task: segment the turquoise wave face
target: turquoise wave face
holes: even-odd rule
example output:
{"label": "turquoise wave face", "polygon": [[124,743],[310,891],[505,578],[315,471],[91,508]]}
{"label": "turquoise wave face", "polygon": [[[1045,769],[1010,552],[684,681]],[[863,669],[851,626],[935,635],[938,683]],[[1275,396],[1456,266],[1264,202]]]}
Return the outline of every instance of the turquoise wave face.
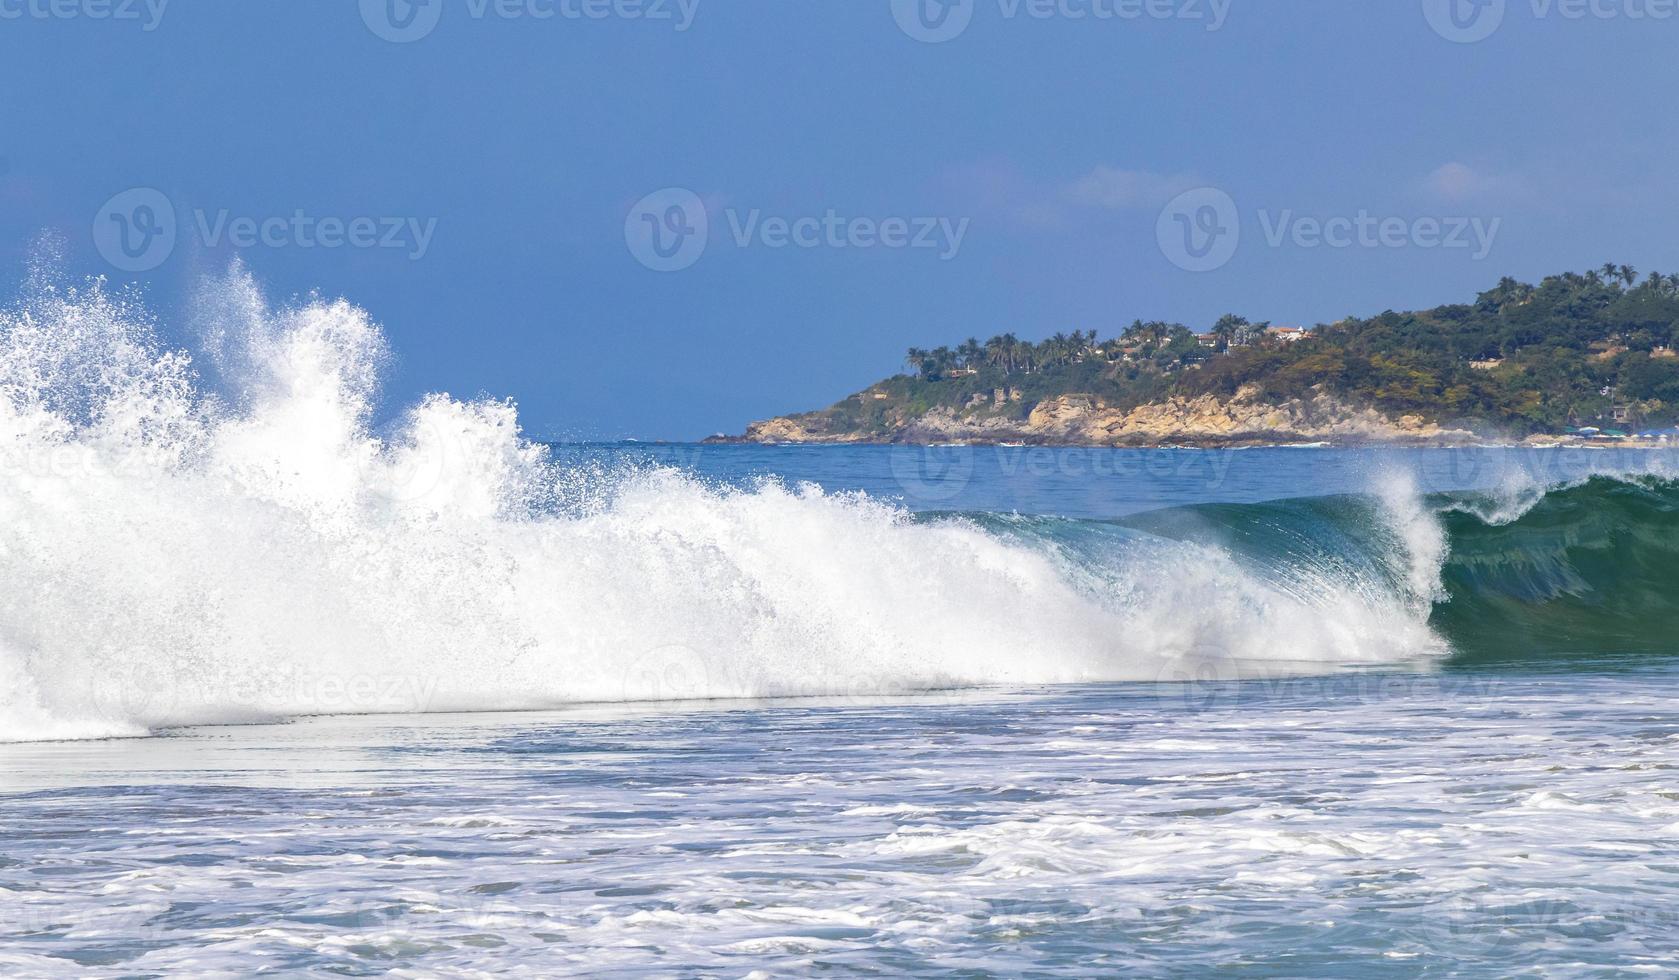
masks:
{"label": "turquoise wave face", "polygon": [[1434,607],[1432,623],[1466,661],[1525,659],[1560,654],[1672,654],[1679,648],[1679,482],[1594,478],[1581,485],[1552,491],[1512,523],[1493,523],[1472,510],[1450,509],[1441,515],[1451,543],[1451,554],[1442,571],[1442,582],[1450,598]]}
{"label": "turquoise wave face", "polygon": [[[1431,628],[1450,646],[1454,665],[1679,653],[1679,483],[1668,479],[1595,477],[1577,485],[1537,493],[1519,509],[1482,494],[1439,494],[1426,498],[1446,544],[1437,571],[1438,591],[1418,597]],[[1255,504],[1214,504],[1171,509],[1124,519],[1124,527],[1156,536],[1216,545],[1282,589],[1308,588],[1327,580],[1344,579],[1401,593],[1415,584],[1415,562],[1384,503],[1372,496],[1338,496]]]}

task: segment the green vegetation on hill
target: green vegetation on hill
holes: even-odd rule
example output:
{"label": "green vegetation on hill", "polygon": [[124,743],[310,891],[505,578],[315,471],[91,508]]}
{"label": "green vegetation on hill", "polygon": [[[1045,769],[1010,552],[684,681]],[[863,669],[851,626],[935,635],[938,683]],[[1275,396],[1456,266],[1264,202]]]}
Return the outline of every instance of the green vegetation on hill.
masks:
{"label": "green vegetation on hill", "polygon": [[1088,394],[1124,410],[1175,396],[1230,396],[1247,387],[1265,402],[1278,403],[1323,392],[1394,415],[1417,415],[1433,422],[1519,434],[1560,431],[1572,425],[1649,426],[1679,422],[1679,277],[1653,273],[1641,279],[1629,266],[1609,265],[1587,273],[1551,276],[1536,286],[1506,278],[1471,303],[1343,320],[1301,333],[1228,315],[1199,336],[1182,324],[1138,321],[1116,338],[1101,342],[1094,331],[1060,334],[1035,344],[1007,334],[950,348],[908,351],[910,373],[892,378],[821,413],[827,430],[873,434],[942,406],[962,416],[1023,417],[1040,401],[1067,394]]}

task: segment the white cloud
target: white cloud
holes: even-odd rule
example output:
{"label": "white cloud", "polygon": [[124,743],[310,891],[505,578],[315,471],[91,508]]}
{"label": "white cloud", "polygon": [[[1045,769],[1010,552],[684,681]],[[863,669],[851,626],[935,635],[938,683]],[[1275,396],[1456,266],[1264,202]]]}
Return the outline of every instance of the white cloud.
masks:
{"label": "white cloud", "polygon": [[1424,184],[1426,192],[1439,199],[1458,202],[1519,195],[1527,190],[1527,182],[1517,174],[1490,174],[1455,160],[1439,167],[1428,176]]}
{"label": "white cloud", "polygon": [[945,180],[975,208],[1004,215],[1025,226],[1043,229],[1064,229],[1080,220],[1114,211],[1158,209],[1183,191],[1203,185],[1207,182],[1191,174],[1166,174],[1100,164],[1083,175],[1068,181],[1045,181],[1026,176],[1009,162],[990,160],[948,173]]}
{"label": "white cloud", "polygon": [[1202,186],[1205,182],[1189,174],[1167,175],[1138,170],[1129,170],[1100,165],[1089,173],[1064,188],[1062,195],[1069,204],[1106,209],[1158,208],[1185,191]]}

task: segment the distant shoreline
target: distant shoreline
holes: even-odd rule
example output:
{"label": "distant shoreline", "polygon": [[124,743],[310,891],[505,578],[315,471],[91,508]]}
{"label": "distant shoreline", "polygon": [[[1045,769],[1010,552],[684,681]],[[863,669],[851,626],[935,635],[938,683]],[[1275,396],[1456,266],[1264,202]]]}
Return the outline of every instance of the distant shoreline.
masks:
{"label": "distant shoreline", "polygon": [[1651,273],[1642,280],[1631,266],[1609,264],[1597,270],[1549,276],[1536,286],[1506,278],[1468,303],[1305,327],[1272,325],[1231,314],[1199,334],[1182,324],[1139,320],[1106,341],[1095,331],[1075,331],[1034,342],[1007,333],[935,349],[908,348],[904,372],[884,379],[826,408],[756,421],[738,436],[712,436],[711,443],[940,445],[944,444],[1202,448],[1313,445],[1452,446],[1511,440],[1520,445],[1660,446],[1679,439],[1679,276]]}
{"label": "distant shoreline", "polygon": [[[1474,440],[1314,440],[1292,441],[1214,440],[1183,440],[1170,442],[1121,444],[1088,442],[971,440],[967,441],[879,441],[830,439],[797,441],[763,441],[718,434],[690,444],[712,446],[751,446],[767,448],[948,448],[1166,450],[1213,451],[1227,449],[1442,449],[1579,449],[1596,450],[1635,449],[1646,450],[1679,449],[1679,442],[1632,438],[1586,438],[1567,436],[1547,436],[1518,441],[1494,442]],[[650,445],[677,443],[644,443]]]}

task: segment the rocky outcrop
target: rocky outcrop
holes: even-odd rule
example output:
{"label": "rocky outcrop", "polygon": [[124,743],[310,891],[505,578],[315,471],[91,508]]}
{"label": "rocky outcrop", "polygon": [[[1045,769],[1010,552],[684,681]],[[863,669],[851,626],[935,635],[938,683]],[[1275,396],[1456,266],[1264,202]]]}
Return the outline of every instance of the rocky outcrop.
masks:
{"label": "rocky outcrop", "polygon": [[1258,399],[1256,390],[1247,387],[1226,401],[1207,394],[1193,399],[1177,397],[1125,411],[1105,409],[1080,396],[1063,396],[1036,406],[1028,420],[1028,428],[1052,440],[1085,444],[1154,445],[1177,442],[1237,444],[1263,442],[1302,442],[1465,441],[1473,438],[1471,432],[1443,428],[1414,415],[1392,418],[1372,408],[1352,406],[1320,391],[1311,398],[1269,404]]}
{"label": "rocky outcrop", "polygon": [[1314,442],[1357,443],[1391,442],[1448,443],[1473,441],[1472,432],[1445,428],[1417,416],[1390,417],[1372,408],[1351,405],[1319,390],[1309,398],[1272,403],[1261,400],[1256,389],[1248,386],[1226,400],[1209,395],[1192,398],[1175,397],[1129,409],[1113,408],[1091,395],[1067,394],[1036,404],[1024,420],[984,411],[959,413],[951,408],[937,408],[916,418],[891,417],[886,433],[865,434],[847,430],[824,412],[755,422],[739,441],[766,443],[847,443],[868,442],[933,443],[978,443],[1021,442],[1033,444],[1123,446],[1280,444]]}
{"label": "rocky outcrop", "polygon": [[742,441],[758,443],[790,443],[832,441],[823,434],[814,432],[796,417],[781,417],[764,421],[751,423]]}

